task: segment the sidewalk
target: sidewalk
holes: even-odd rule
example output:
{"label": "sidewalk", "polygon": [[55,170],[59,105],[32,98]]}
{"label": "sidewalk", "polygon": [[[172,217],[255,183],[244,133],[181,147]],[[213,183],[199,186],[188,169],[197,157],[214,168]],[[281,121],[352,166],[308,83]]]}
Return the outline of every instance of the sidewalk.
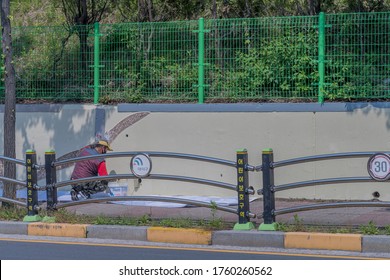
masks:
{"label": "sidewalk", "polygon": [[[109,203],[95,203],[69,207],[66,209],[77,214],[96,215],[100,215],[112,217],[140,217],[144,215],[148,215],[152,218],[160,219],[167,218],[186,218],[202,220],[202,219],[209,220],[215,218],[220,218],[227,222],[236,223],[238,220],[238,215],[217,210],[214,215],[211,209],[202,207],[179,207],[175,208],[163,207],[137,206],[125,205]],[[366,225],[371,221],[378,226],[385,226],[390,225],[390,207],[344,207],[342,208],[336,208],[315,210],[298,212],[279,215],[275,218],[276,222],[289,223],[294,223],[295,214],[303,224],[310,225],[335,226],[353,226]],[[321,202],[306,200],[284,200],[276,200],[276,209],[278,210],[295,206],[316,204]],[[256,200],[250,203],[250,212],[260,217],[263,211],[263,204],[262,200]],[[261,224],[263,220],[257,217],[250,220],[257,225]],[[229,206],[234,209],[237,206]]]}

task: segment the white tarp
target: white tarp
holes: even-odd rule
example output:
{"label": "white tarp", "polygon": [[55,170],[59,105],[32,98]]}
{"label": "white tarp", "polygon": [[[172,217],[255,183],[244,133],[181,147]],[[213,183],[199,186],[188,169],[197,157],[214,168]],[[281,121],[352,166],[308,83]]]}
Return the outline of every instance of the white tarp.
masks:
{"label": "white tarp", "polygon": [[[154,195],[149,197],[153,198],[164,197],[169,197],[177,199],[183,199],[206,203],[211,203],[213,202],[217,204],[215,205],[228,207],[229,206],[236,206],[238,203],[238,197],[227,197],[205,196],[158,196]],[[181,203],[166,202],[156,201],[147,201],[141,200],[143,201],[114,201],[109,203],[118,204],[132,206],[136,206],[159,207],[174,208],[189,207],[193,205]],[[71,201],[71,197],[70,194],[66,194],[58,197],[58,201],[63,202]],[[96,194],[91,198],[107,197],[109,195],[102,193],[100,194]],[[250,201],[257,199],[255,198],[251,198]]]}

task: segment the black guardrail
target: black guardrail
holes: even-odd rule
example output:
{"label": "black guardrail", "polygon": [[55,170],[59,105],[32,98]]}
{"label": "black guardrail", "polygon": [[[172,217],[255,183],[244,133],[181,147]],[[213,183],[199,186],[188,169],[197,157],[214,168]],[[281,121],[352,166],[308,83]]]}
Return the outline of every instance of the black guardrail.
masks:
{"label": "black guardrail", "polygon": [[[263,218],[263,224],[259,227],[268,230],[273,228],[276,220],[275,217],[282,214],[322,209],[348,207],[390,207],[390,202],[369,202],[365,201],[349,202],[343,202],[321,203],[316,204],[299,206],[281,209],[276,209],[275,204],[275,193],[291,189],[306,187],[310,186],[347,183],[356,183],[379,182],[373,176],[369,177],[352,177],[330,178],[290,183],[279,185],[275,185],[274,180],[274,173],[276,168],[305,163],[317,161],[353,158],[370,158],[378,154],[386,154],[388,153],[370,152],[355,152],[317,155],[297,158],[274,162],[272,149],[265,149],[262,154],[262,165],[254,167],[257,170],[261,170],[263,174],[263,188],[258,190],[258,194],[263,194],[263,213],[261,218]],[[385,170],[390,170],[390,159]]]}
{"label": "black guardrail", "polygon": [[[205,156],[189,154],[162,152],[151,151],[131,152],[115,152],[107,154],[81,157],[77,157],[61,160],[56,160],[56,156],[54,151],[47,151],[45,155],[46,182],[47,198],[47,210],[53,210],[81,204],[125,200],[163,201],[167,201],[175,203],[185,203],[190,205],[206,207],[237,214],[238,216],[238,222],[234,228],[241,229],[252,228],[254,227],[250,220],[256,216],[250,212],[249,196],[256,192],[249,186],[248,171],[254,171],[255,167],[248,164],[248,152],[244,149],[236,152],[236,161],[232,161]],[[238,200],[238,204],[237,208],[222,207],[209,203],[204,203],[197,201],[185,199],[168,197],[139,196],[119,197],[108,197],[61,203],[58,202],[57,189],[66,186],[103,180],[109,181],[123,179],[132,179],[140,177],[136,174],[120,174],[104,176],[83,178],[82,179],[57,181],[57,167],[67,165],[81,161],[89,160],[99,158],[126,158],[130,157],[134,158],[139,155],[143,155],[148,158],[158,157],[163,158],[175,158],[189,160],[199,161],[228,166],[236,169],[237,179],[237,184],[232,184],[200,178],[182,176],[165,174],[147,174],[141,179],[168,180],[194,183],[231,190],[237,193]]]}

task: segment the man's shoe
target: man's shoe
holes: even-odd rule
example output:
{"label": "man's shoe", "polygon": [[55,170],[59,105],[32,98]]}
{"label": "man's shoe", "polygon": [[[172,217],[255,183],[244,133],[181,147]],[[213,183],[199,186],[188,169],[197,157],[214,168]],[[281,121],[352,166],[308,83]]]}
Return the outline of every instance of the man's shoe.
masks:
{"label": "man's shoe", "polygon": [[78,195],[78,199],[83,199],[81,200],[88,199],[90,198],[90,194],[89,193],[85,191],[81,191]]}
{"label": "man's shoe", "polygon": [[70,193],[72,201],[78,201],[79,199],[78,194],[75,190],[71,190]]}

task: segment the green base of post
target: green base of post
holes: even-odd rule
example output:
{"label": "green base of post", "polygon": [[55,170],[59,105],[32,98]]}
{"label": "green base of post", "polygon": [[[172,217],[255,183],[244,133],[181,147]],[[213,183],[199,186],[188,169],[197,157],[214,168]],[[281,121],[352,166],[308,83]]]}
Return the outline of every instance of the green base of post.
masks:
{"label": "green base of post", "polygon": [[260,225],[258,230],[261,231],[276,231],[276,224],[275,222],[271,224],[265,224],[263,223]]}
{"label": "green base of post", "polygon": [[23,222],[38,222],[42,220],[42,217],[38,216],[40,215],[35,215],[33,216],[25,216],[23,220]]}
{"label": "green base of post", "polygon": [[47,216],[45,216],[42,220],[42,222],[49,223],[55,223],[56,219],[55,217]]}
{"label": "green base of post", "polygon": [[236,223],[233,229],[234,230],[251,230],[255,228],[254,224],[251,222],[249,222],[244,224]]}

